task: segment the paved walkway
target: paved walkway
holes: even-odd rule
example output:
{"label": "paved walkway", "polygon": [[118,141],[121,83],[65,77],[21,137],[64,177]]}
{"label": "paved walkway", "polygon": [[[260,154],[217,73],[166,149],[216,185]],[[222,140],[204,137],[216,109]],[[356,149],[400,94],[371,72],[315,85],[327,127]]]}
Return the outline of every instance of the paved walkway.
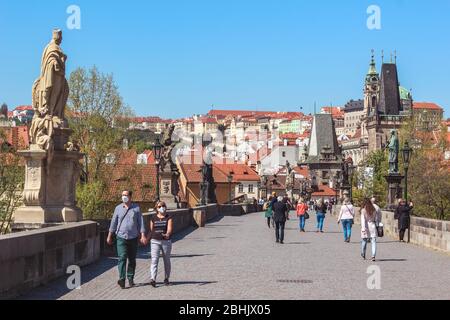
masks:
{"label": "paved walkway", "polygon": [[[362,260],[359,254],[359,228],[355,225],[352,243],[346,244],[334,218],[328,215],[325,224],[326,234],[315,234],[313,223],[315,217],[307,222],[307,233],[300,234],[297,229],[298,219],[292,219],[287,224],[285,245],[276,244],[273,229],[269,230],[261,213],[238,217],[225,217],[200,229],[180,235],[174,246],[172,286],[164,287],[159,283],[156,289],[148,285],[150,261],[148,253],[143,250],[140,254],[136,279],[138,287],[122,290],[116,286],[117,277],[116,260],[112,258],[104,258],[98,263],[82,269],[83,286],[80,290],[68,291],[65,285],[65,279],[58,280],[45,287],[36,289],[23,298],[28,299],[87,299],[91,300],[112,299],[192,299],[196,300],[213,299],[366,299],[450,299],[450,256],[407,244],[402,244],[387,238],[380,240],[378,261],[374,263]],[[372,265],[380,266],[381,274],[381,290],[371,290],[367,289],[367,268]],[[159,274],[158,282],[163,280],[163,275]]]}

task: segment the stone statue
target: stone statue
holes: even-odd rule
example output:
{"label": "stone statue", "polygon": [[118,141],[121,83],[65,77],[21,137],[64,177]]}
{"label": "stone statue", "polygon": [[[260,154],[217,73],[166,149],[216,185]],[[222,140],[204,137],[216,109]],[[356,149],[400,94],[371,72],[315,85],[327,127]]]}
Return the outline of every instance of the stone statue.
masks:
{"label": "stone statue", "polygon": [[54,30],[52,39],[43,52],[41,64],[41,72],[40,76],[33,85],[32,92],[32,104],[35,112],[30,131],[31,143],[37,145],[44,150],[51,150],[53,145],[54,128],[67,128],[67,121],[65,120],[64,113],[69,94],[69,87],[65,75],[65,66],[67,59],[60,46],[62,39],[62,30]]}
{"label": "stone statue", "polygon": [[201,190],[201,202],[203,205],[206,204],[217,203],[216,186],[213,174],[213,170],[212,151],[211,147],[206,147],[206,153],[201,170],[202,177]]}
{"label": "stone statue", "polygon": [[399,173],[398,164],[399,144],[399,140],[398,139],[396,130],[391,130],[391,135],[389,143],[387,147],[389,150],[389,174],[397,174]]}
{"label": "stone statue", "polygon": [[172,123],[165,132],[164,131],[162,146],[164,147],[162,157],[160,163],[160,170],[164,172],[169,165],[169,167],[171,172],[175,173],[175,174],[179,175],[179,172],[177,167],[173,160],[172,153],[177,143],[172,140],[172,136],[174,132],[175,127]]}
{"label": "stone statue", "polygon": [[290,161],[286,161],[286,188],[291,189],[293,188],[295,177],[295,173],[289,162]]}

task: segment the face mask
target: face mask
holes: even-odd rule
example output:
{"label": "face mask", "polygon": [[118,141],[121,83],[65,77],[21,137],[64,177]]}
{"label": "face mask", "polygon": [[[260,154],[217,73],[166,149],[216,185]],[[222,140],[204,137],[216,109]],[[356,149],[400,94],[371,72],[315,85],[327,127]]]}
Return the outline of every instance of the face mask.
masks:
{"label": "face mask", "polygon": [[125,196],[122,196],[122,199],[123,203],[128,203],[129,201],[129,197]]}
{"label": "face mask", "polygon": [[158,212],[162,214],[165,213],[166,209],[167,208],[162,207],[158,209]]}

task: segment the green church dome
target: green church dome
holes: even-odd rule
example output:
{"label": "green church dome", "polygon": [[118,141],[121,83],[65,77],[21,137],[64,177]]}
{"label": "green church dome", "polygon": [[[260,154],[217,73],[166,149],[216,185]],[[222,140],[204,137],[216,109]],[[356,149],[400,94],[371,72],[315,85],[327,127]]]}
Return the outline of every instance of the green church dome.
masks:
{"label": "green church dome", "polygon": [[410,91],[405,88],[401,86],[399,88],[400,95],[400,99],[405,100],[407,100],[411,98],[411,94]]}

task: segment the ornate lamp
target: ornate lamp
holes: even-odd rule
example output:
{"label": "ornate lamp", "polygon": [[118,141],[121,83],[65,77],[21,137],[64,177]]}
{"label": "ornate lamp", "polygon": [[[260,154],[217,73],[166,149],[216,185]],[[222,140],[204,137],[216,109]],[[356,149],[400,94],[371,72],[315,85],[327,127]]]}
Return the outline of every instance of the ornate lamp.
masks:
{"label": "ornate lamp", "polygon": [[403,159],[404,167],[407,168],[409,167],[411,152],[412,154],[412,150],[409,146],[409,142],[407,140],[404,145],[404,148],[400,151],[402,151],[402,155]]}
{"label": "ornate lamp", "polygon": [[159,138],[157,138],[156,141],[153,146],[153,150],[155,159],[157,163],[159,163],[161,159],[162,149],[163,147],[161,143],[160,142]]}

